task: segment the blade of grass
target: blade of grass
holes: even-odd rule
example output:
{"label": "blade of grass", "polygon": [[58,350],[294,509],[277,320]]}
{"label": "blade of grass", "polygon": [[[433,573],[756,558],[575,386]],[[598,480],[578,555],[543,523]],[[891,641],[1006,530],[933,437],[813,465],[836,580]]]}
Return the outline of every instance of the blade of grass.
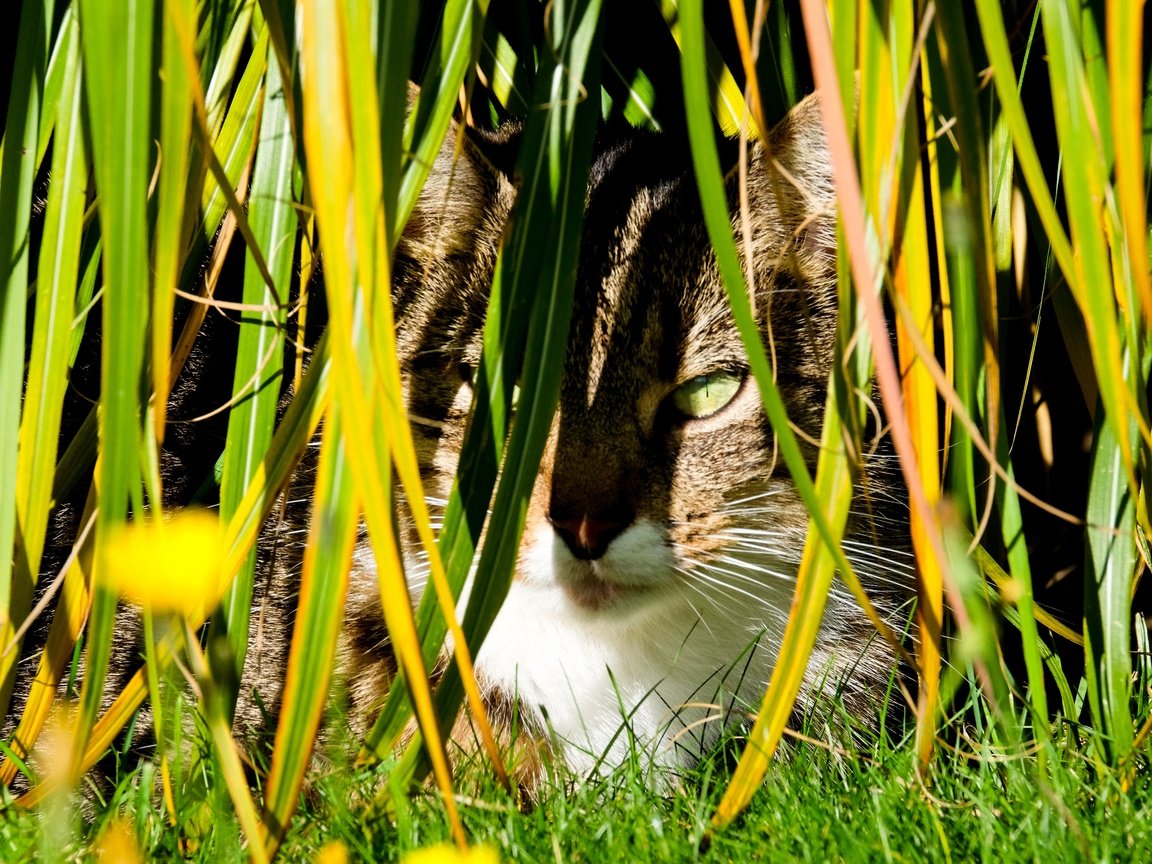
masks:
{"label": "blade of grass", "polygon": [[[24,378],[25,319],[28,285],[31,205],[41,101],[53,8],[53,0],[35,0],[21,6],[17,47],[4,130],[5,144],[0,160],[0,360],[0,381],[8,382],[0,397],[0,489],[17,489],[18,447],[22,394],[20,383]],[[9,491],[0,496],[0,642],[8,644],[16,623],[13,619],[30,601],[32,586],[26,572],[17,584],[12,577],[18,530],[16,497]],[[5,660],[0,686],[0,708],[6,711],[12,684],[10,665]]]}
{"label": "blade of grass", "polygon": [[75,49],[79,35],[74,7],[70,6],[64,11],[48,63],[44,81],[35,161],[36,171],[40,170],[59,115],[59,102],[66,72],[67,59]]}
{"label": "blade of grass", "polygon": [[265,810],[259,839],[269,858],[273,858],[294,812],[327,699],[348,582],[351,557],[361,515],[354,493],[355,488],[340,431],[338,406],[328,416],[322,438],[308,542],[305,549],[295,625],[265,796]]}
{"label": "blade of grass", "polygon": [[1112,135],[1115,148],[1116,192],[1124,229],[1124,236],[1131,275],[1147,321],[1152,324],[1152,281],[1148,266],[1147,210],[1144,185],[1145,177],[1142,160],[1143,138],[1142,120],[1143,82],[1141,78],[1144,29],[1141,3],[1113,3],[1106,5],[1107,45],[1111,100]]}
{"label": "blade of grass", "polygon": [[[601,3],[597,0],[580,0],[553,5],[549,46],[537,72],[533,101],[535,108],[526,125],[516,166],[524,182],[517,199],[512,230],[498,260],[485,334],[473,428],[485,418],[481,411],[488,393],[493,442],[510,415],[512,387],[518,374],[516,355],[519,345],[495,342],[492,335],[508,327],[513,310],[501,298],[531,298],[525,340],[519,405],[508,442],[492,513],[463,623],[463,633],[474,653],[478,651],[508,591],[518,554],[528,500],[558,401],[576,273],[587,180],[600,104],[588,95],[600,92]],[[459,672],[449,669],[436,693],[437,713],[442,723],[453,722],[463,693]],[[405,779],[416,769],[414,747],[410,747],[399,769]]]}
{"label": "blade of grass", "polygon": [[[308,159],[308,173],[324,252],[329,302],[335,391],[348,415],[343,425],[349,455],[354,464],[369,533],[376,556],[384,618],[420,723],[457,843],[463,848],[465,839],[455,806],[446,754],[436,719],[404,577],[379,455],[369,432],[387,418],[370,418],[365,405],[370,392],[364,380],[372,359],[366,355],[365,304],[380,300],[373,288],[389,289],[372,283],[378,273],[357,269],[356,238],[366,230],[348,221],[359,217],[357,194],[369,195],[371,190],[355,189],[356,171],[352,132],[348,127],[351,107],[342,47],[347,35],[346,10],[333,17],[319,2],[303,3],[302,60],[304,71],[304,138]],[[386,412],[392,407],[382,402],[373,406]],[[373,220],[373,228],[382,229],[384,223]]]}
{"label": "blade of grass", "polygon": [[1099,202],[1103,201],[1108,168],[1102,161],[1105,129],[1100,128],[1085,76],[1084,62],[1070,10],[1063,2],[1044,2],[1041,7],[1043,28],[1047,47],[1057,133],[1062,152],[1064,190],[1078,276],[1069,282],[1086,325],[1101,399],[1131,488],[1136,490],[1135,459],[1128,431],[1132,414],[1122,357],[1121,334],[1117,324],[1116,296],[1112,288],[1110,259],[1103,223],[1110,215],[1106,209],[1102,220]]}
{"label": "blade of grass", "polygon": [[[60,80],[52,174],[39,257],[33,333],[24,403],[19,430],[15,502],[22,543],[16,558],[16,580],[9,607],[10,623],[18,626],[28,613],[39,572],[52,502],[52,486],[64,397],[67,385],[69,337],[76,292],[81,233],[86,198],[88,169],[81,117],[82,84],[79,69],[79,44],[77,39],[64,40],[68,54],[60,60]],[[0,681],[5,681],[20,652],[18,645],[0,656]],[[8,627],[0,628],[0,644],[7,646],[12,634]],[[76,28],[71,14],[62,25],[70,30]],[[7,705],[6,692],[0,706]]]}
{"label": "blade of grass", "polygon": [[155,436],[158,446],[163,444],[170,384],[171,333],[175,296],[185,249],[185,198],[188,187],[189,147],[192,114],[190,106],[192,90],[188,71],[181,56],[179,31],[191,33],[195,23],[195,3],[191,0],[171,0],[164,4],[162,24],[160,155],[155,231],[152,254],[153,273],[151,363]]}
{"label": "blade of grass", "polygon": [[132,489],[138,485],[141,416],[139,400],[149,279],[147,239],[147,199],[151,142],[149,126],[151,82],[152,3],[147,0],[130,0],[110,10],[96,0],[83,0],[80,5],[86,89],[102,235],[104,239],[103,268],[104,275],[100,447],[96,476],[99,507],[96,528],[96,578],[86,649],[85,674],[75,732],[74,766],[78,765],[100,702],[108,660],[116,601],[114,593],[100,581],[101,557],[115,528],[124,521]]}
{"label": "blade of grass", "polygon": [[[797,578],[796,601],[784,635],[778,663],[744,754],[712,821],[718,828],[728,823],[748,802],[777,745],[801,679],[819,623],[819,614],[833,566],[849,572],[839,547],[837,506],[852,491],[831,463],[818,491],[813,488],[797,444],[786,427],[786,417],[749,309],[723,200],[714,142],[702,123],[692,124],[693,110],[689,110],[689,128],[706,220],[736,318],[769,418],[777,432],[781,454],[811,517],[809,536]],[[915,469],[915,456],[900,394],[900,384],[865,243],[865,223],[858,180],[847,135],[832,47],[824,10],[817,2],[805,2],[802,11],[818,89],[822,94],[820,107],[833,161],[837,194],[856,290],[875,352],[878,381],[893,441],[913,509],[919,510],[928,526],[936,525]],[[704,81],[699,75],[700,45],[692,52],[685,51],[685,95],[700,104]],[[944,559],[940,537],[935,529],[929,535],[939,561]],[[691,0],[693,14],[684,18],[699,27],[698,0]],[[693,56],[697,68],[689,72],[688,56]],[[830,451],[822,449],[821,462]]]}
{"label": "blade of grass", "polygon": [[[403,141],[405,151],[410,154],[401,183],[394,225],[398,232],[409,218],[447,132],[465,76],[478,55],[482,29],[479,25],[488,12],[489,0],[448,0],[441,18],[438,44],[434,45],[429,65],[421,82],[420,88],[406,122]],[[389,236],[390,248],[394,248],[396,236]]]}
{"label": "blade of grass", "polygon": [[[269,290],[250,255],[246,261],[242,303],[262,307],[261,311],[245,313],[241,318],[232,399],[242,398],[230,409],[220,488],[220,514],[226,524],[233,516],[271,441],[278,402],[283,361],[283,330],[287,311],[276,304],[288,296],[292,270],[296,224],[293,206],[294,146],[278,64],[267,64],[263,109],[251,189],[248,198],[248,218],[256,241],[260,244],[277,291]],[[247,647],[255,556],[253,549],[232,581],[220,607],[238,669],[242,670]]]}

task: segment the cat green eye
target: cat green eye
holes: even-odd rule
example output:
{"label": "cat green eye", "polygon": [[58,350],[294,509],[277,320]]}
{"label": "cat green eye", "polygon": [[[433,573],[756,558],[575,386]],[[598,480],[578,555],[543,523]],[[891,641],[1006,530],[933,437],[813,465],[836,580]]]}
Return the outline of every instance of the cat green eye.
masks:
{"label": "cat green eye", "polygon": [[687,418],[700,419],[713,415],[728,405],[736,395],[742,385],[744,376],[732,370],[718,370],[708,374],[695,377],[681,385],[671,394],[672,403],[677,410]]}

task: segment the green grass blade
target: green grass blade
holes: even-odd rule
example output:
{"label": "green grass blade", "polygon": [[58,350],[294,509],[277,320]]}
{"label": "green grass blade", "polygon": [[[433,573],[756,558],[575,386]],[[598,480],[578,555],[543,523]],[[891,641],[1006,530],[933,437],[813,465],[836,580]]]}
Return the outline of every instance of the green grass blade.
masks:
{"label": "green grass blade", "polygon": [[[17,484],[18,460],[17,456],[22,390],[16,382],[23,381],[24,347],[29,258],[31,203],[41,98],[48,52],[49,29],[52,16],[53,0],[35,0],[21,7],[19,36],[4,131],[5,145],[0,161],[0,357],[0,381],[8,382],[0,396],[0,488],[10,491],[0,497],[0,637],[7,643],[15,627],[13,600],[31,595],[31,585],[14,586],[12,576],[18,526],[16,500],[11,491]],[[10,683],[6,674],[0,682],[0,707],[6,707]]]}
{"label": "green grass blade", "polygon": [[154,72],[151,61],[153,7],[149,0],[129,0],[110,9],[98,0],[83,0],[80,7],[86,91],[104,247],[103,260],[104,285],[101,378],[100,458],[97,469],[96,582],[86,650],[87,659],[76,732],[77,747],[73,761],[77,764],[100,703],[108,657],[116,600],[113,590],[100,583],[101,558],[112,533],[125,518],[133,487],[138,488],[141,421],[140,390],[147,316],[149,275],[147,204],[152,142],[149,126],[151,85]]}
{"label": "green grass blade", "polygon": [[[796,669],[806,665],[808,650],[804,646],[814,638],[824,600],[835,570],[852,573],[838,545],[843,526],[839,509],[846,511],[852,493],[851,479],[845,475],[846,463],[841,460],[842,438],[821,452],[821,465],[829,454],[828,470],[822,472],[819,488],[814,484],[787,415],[748,298],[748,293],[731,226],[729,211],[709,110],[709,88],[701,1],[689,0],[681,5],[684,90],[689,137],[704,217],[740,334],[782,457],[812,520],[798,577],[794,604],[776,670],[748,745],[713,822],[723,825],[743,808],[765,770],[782,730],[799,686]],[[839,422],[835,409],[827,411],[826,433]]]}
{"label": "green grass blade", "polygon": [[[308,182],[315,206],[325,264],[330,314],[328,331],[332,342],[334,389],[347,415],[342,426],[375,556],[384,618],[422,730],[455,837],[462,846],[465,839],[455,806],[446,752],[435,716],[394,528],[390,483],[373,430],[382,429],[393,438],[391,449],[402,447],[408,431],[394,351],[374,355],[368,316],[375,303],[389,304],[386,255],[372,257],[362,238],[369,237],[374,250],[383,250],[384,238],[379,186],[363,183],[381,168],[376,95],[353,106],[351,56],[338,49],[352,39],[364,39],[363,30],[351,35],[347,8],[332,16],[317,2],[303,5],[302,38],[304,142],[308,155]],[[417,476],[408,496],[423,504]],[[413,506],[413,515],[419,529],[422,514],[427,532],[427,515]],[[405,466],[398,458],[395,463],[403,481]],[[386,345],[392,333],[376,334]],[[359,258],[361,249],[371,269]],[[354,88],[362,93],[362,80]]]}
{"label": "green grass blade", "polygon": [[[241,317],[232,399],[235,403],[230,411],[221,481],[220,500],[221,519],[231,520],[272,439],[283,367],[283,330],[287,311],[282,305],[289,296],[296,229],[292,187],[295,167],[295,150],[278,63],[269,63],[264,88],[264,105],[252,183],[248,198],[248,218],[253,234],[263,252],[276,289],[274,293],[266,284],[250,255],[246,263],[242,302],[254,308]],[[255,554],[253,549],[232,582],[221,606],[238,668],[242,668],[247,646]]]}
{"label": "green grass blade", "polygon": [[[588,173],[600,104],[584,94],[599,92],[600,3],[596,0],[555,5],[550,45],[537,73],[533,104],[519,152],[517,172],[526,179],[517,200],[512,230],[498,261],[485,332],[484,351],[477,375],[479,385],[472,427],[493,424],[482,433],[493,443],[501,440],[500,428],[510,417],[512,387],[518,374],[517,345],[496,341],[510,325],[512,310],[503,299],[531,301],[527,322],[519,407],[508,443],[492,513],[462,628],[473,653],[477,652],[510,586],[529,497],[555,410],[567,344],[568,319],[574,288]],[[436,692],[437,713],[443,723],[452,722],[463,694],[459,672],[452,667]],[[401,771],[415,767],[411,747]],[[454,563],[467,569],[468,560],[461,556]],[[485,396],[489,394],[488,416],[484,417]],[[475,454],[475,441],[465,444]],[[452,499],[465,480],[463,474]]]}
{"label": "green grass blade", "polygon": [[324,431],[316,477],[310,531],[305,551],[296,618],[269,776],[266,789],[262,840],[269,857],[273,857],[295,809],[328,696],[354,544],[361,515],[354,496],[355,484],[345,452],[337,411],[329,414]]}
{"label": "green grass blade", "polygon": [[976,0],[975,4],[979,19],[985,49],[988,53],[1001,112],[1010,130],[1020,168],[1054,256],[1066,278],[1071,282],[1078,278],[1071,245],[1056,210],[1033,139],[1027,113],[1020,97],[1004,23],[1001,6],[993,0]]}
{"label": "green grass blade", "polygon": [[[1111,222],[1112,213],[1101,205],[1110,166],[1101,158],[1105,150],[1104,134],[1110,139],[1110,130],[1099,127],[1098,110],[1088,91],[1089,84],[1071,10],[1065,2],[1044,2],[1041,7],[1043,27],[1047,47],[1056,127],[1062,153],[1064,187],[1078,278],[1069,282],[1086,325],[1101,399],[1131,487],[1136,490],[1135,457],[1129,436],[1130,402],[1122,356],[1121,335],[1104,222]],[[1115,227],[1109,224],[1109,233],[1115,235]]]}
{"label": "green grass blade", "polygon": [[[1100,733],[1094,740],[1101,758],[1114,764],[1127,755],[1133,743],[1134,733],[1131,709],[1131,597],[1138,556],[1133,540],[1135,528],[1135,505],[1127,480],[1122,451],[1103,410],[1098,410],[1087,514],[1087,534],[1084,594],[1085,665],[1091,716]],[[1129,432],[1128,446],[1132,447],[1137,439],[1133,427]]]}
{"label": "green grass blade", "polygon": [[67,73],[67,58],[73,53],[79,35],[74,7],[69,6],[65,11],[58,30],[45,75],[35,164],[37,171],[41,167],[59,115],[58,105],[64,86],[64,79]]}
{"label": "green grass blade", "polygon": [[170,384],[171,333],[175,296],[186,245],[184,233],[189,164],[189,140],[191,136],[192,108],[192,82],[181,52],[181,32],[191,33],[195,24],[195,4],[190,0],[176,0],[165,4],[162,23],[162,78],[160,136],[160,157],[155,230],[152,254],[154,276],[152,314],[151,366],[156,441],[163,444]]}
{"label": "green grass blade", "polygon": [[[67,39],[67,54],[61,59],[60,92],[52,166],[53,182],[49,190],[38,265],[38,285],[27,384],[19,433],[19,456],[15,496],[17,517],[23,542],[16,564],[18,572],[10,613],[13,622],[19,625],[28,613],[32,597],[31,588],[37,581],[48,525],[60,425],[67,382],[68,357],[79,262],[81,231],[86,201],[88,170],[81,115],[82,89],[78,39]],[[0,680],[4,680],[19,654],[18,650],[0,656]],[[75,31],[75,18],[68,15],[64,28]],[[0,628],[0,638],[6,646],[11,634]]]}
{"label": "green grass blade", "polygon": [[478,24],[487,13],[489,0],[448,0],[441,18],[438,44],[434,44],[428,68],[421,82],[421,89],[406,123],[404,139],[406,150],[411,154],[401,182],[395,224],[397,231],[407,222],[446,134],[465,75],[475,62],[482,33]]}
{"label": "green grass blade", "polygon": [[1124,227],[1124,233],[1131,275],[1147,321],[1152,321],[1152,278],[1146,265],[1148,261],[1147,213],[1142,146],[1142,60],[1141,56],[1144,31],[1141,4],[1125,3],[1109,3],[1106,8],[1107,19],[1109,72],[1112,80],[1111,100],[1116,172],[1116,193]]}
{"label": "green grass blade", "polygon": [[[267,28],[262,28],[231,101],[219,107],[228,109],[213,145],[217,158],[230,182],[231,188],[235,189],[240,175],[249,160],[255,146],[261,108],[263,104],[262,93],[267,56],[268,36]],[[202,235],[207,241],[214,235],[228,205],[227,197],[214,176],[210,175],[204,185],[201,204],[203,212]],[[207,129],[213,130],[213,116],[209,107]]]}

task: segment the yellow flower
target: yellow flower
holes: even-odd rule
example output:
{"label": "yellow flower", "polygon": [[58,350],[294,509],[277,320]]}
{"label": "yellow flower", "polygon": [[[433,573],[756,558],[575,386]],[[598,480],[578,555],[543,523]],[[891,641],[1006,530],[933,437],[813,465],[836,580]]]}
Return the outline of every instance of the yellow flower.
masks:
{"label": "yellow flower", "polygon": [[203,618],[218,602],[225,586],[222,571],[224,553],[219,522],[215,515],[204,511],[186,510],[168,519],[140,519],[124,525],[109,541],[103,555],[103,578],[128,601],[156,612],[176,612],[191,618]]}
{"label": "yellow flower", "polygon": [[446,843],[417,850],[408,854],[403,859],[402,864],[499,864],[499,857],[495,849],[486,846],[474,847],[462,850],[451,844]]}
{"label": "yellow flower", "polygon": [[139,864],[143,861],[143,857],[138,847],[131,826],[123,819],[117,816],[102,834],[97,847],[97,861],[101,864]]}

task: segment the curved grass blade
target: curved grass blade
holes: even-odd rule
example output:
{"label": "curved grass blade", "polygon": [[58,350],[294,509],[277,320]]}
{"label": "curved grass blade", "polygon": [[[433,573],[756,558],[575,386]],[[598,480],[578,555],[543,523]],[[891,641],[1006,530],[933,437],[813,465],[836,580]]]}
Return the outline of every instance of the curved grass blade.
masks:
{"label": "curved grass blade", "polygon": [[[246,262],[242,303],[261,310],[244,313],[241,318],[232,399],[237,401],[230,410],[220,488],[220,514],[225,523],[231,520],[272,439],[283,367],[283,331],[287,310],[277,304],[288,297],[292,271],[296,222],[293,206],[294,145],[278,63],[268,64],[264,86],[264,103],[251,188],[248,195],[248,216],[253,235],[262,250],[276,288],[275,293],[266,285],[250,255]],[[232,581],[220,607],[238,669],[242,669],[247,648],[255,556],[253,549]]]}
{"label": "curved grass blade", "polygon": [[[508,590],[518,554],[528,499],[555,411],[565,355],[589,167],[600,104],[587,95],[599,92],[600,5],[598,1],[554,4],[551,39],[537,72],[533,114],[528,117],[516,168],[525,181],[516,201],[512,232],[500,253],[485,330],[484,351],[477,377],[480,382],[472,428],[484,422],[485,395],[491,393],[489,406],[494,427],[508,421],[512,388],[517,376],[516,344],[499,343],[492,337],[509,326],[512,310],[503,298],[531,302],[527,323],[519,407],[506,450],[492,512],[463,623],[463,633],[474,653],[478,651]],[[437,714],[443,724],[454,721],[463,692],[459,671],[449,668],[436,694]],[[415,769],[413,745],[399,769],[403,778]],[[491,441],[501,440],[493,427]]]}
{"label": "curved grass blade", "polygon": [[[798,574],[793,609],[786,628],[778,662],[743,757],[712,820],[715,827],[727,824],[746,804],[761,779],[787,721],[816,634],[833,567],[851,573],[839,547],[839,539],[852,490],[848,463],[836,455],[841,439],[824,439],[817,479],[818,488],[814,489],[781,402],[750,310],[728,219],[715,145],[698,109],[688,111],[690,136],[705,218],[739,329],[769,417],[777,433],[780,452],[810,515],[809,533]],[[875,348],[878,381],[901,469],[913,508],[921,510],[927,525],[934,525],[922,485],[915,471],[915,455],[900,396],[899,380],[870,266],[859,186],[840,103],[835,62],[823,7],[808,1],[801,7],[818,87],[823,94],[820,106],[834,164],[837,193],[856,290],[867,328],[858,335],[870,339]],[[685,53],[685,98],[689,105],[702,106],[704,97],[702,32]],[[699,0],[692,0],[686,33],[702,27]],[[834,410],[825,411],[825,432],[841,420]],[[929,532],[938,560],[944,560],[939,536]],[[866,342],[855,362],[866,369]],[[831,399],[839,380],[834,374],[829,391]]]}
{"label": "curved grass blade", "polygon": [[[79,264],[81,229],[85,207],[88,168],[81,117],[82,84],[79,73],[79,40],[62,38],[67,54],[59,60],[60,76],[52,176],[40,249],[31,354],[19,432],[15,498],[16,517],[22,542],[15,560],[16,579],[9,607],[10,625],[20,625],[30,610],[33,587],[38,580],[52,498],[52,487],[68,368],[68,353]],[[19,645],[9,645],[12,630],[1,626],[0,681],[5,681],[19,654]],[[74,16],[68,15],[62,27],[75,30]],[[0,709],[8,704],[6,694],[0,700]]]}
{"label": "curved grass blade", "polygon": [[[920,676],[917,707],[916,750],[922,769],[927,766],[934,748],[942,658],[941,651],[943,612],[943,572],[930,537],[931,530],[918,510],[910,511],[910,535],[917,565],[917,659]],[[926,213],[928,207],[918,151],[921,135],[913,112],[904,139],[904,187],[907,197],[903,229],[903,248],[893,252],[897,264],[892,283],[896,295],[906,303],[923,342],[932,349],[935,328],[933,291],[930,270],[931,251]],[[916,456],[917,468],[929,505],[934,509],[941,496],[941,448],[936,390],[929,371],[918,356],[902,319],[897,317],[896,332],[906,414]]]}
{"label": "curved grass blade", "polygon": [[78,37],[75,9],[70,4],[65,10],[53,44],[45,75],[42,96],[37,149],[36,147],[35,171],[40,170],[59,115],[59,101],[66,73],[67,59],[75,48]]}
{"label": "curved grass blade", "polygon": [[[1111,129],[1099,126],[1099,107],[1092,102],[1076,27],[1067,4],[1047,1],[1040,6],[1047,50],[1057,134],[1062,153],[1064,191],[1078,277],[1068,281],[1086,324],[1101,400],[1131,489],[1137,489],[1135,457],[1129,434],[1129,421],[1143,422],[1132,412],[1132,398],[1126,385],[1127,377],[1105,226],[1115,214],[1102,206],[1109,167],[1101,157],[1107,149],[1101,136],[1110,135]],[[1117,235],[1112,225],[1108,225],[1109,234]],[[1128,349],[1135,352],[1139,346],[1131,345]]]}
{"label": "curved grass blade", "polygon": [[308,541],[305,550],[295,625],[265,796],[265,811],[260,838],[269,858],[273,857],[295,809],[327,699],[348,582],[348,574],[360,516],[341,432],[338,405],[328,416],[322,437]]}
{"label": "curved grass blade", "polygon": [[1056,210],[1033,139],[1027,115],[1021,100],[1004,24],[1002,8],[992,0],[976,0],[975,5],[979,20],[984,47],[988,55],[1002,115],[1010,130],[1020,168],[1053,254],[1065,277],[1071,284],[1079,279],[1071,245]]}
{"label": "curved grass blade", "polygon": [[[387,284],[374,284],[379,273],[357,268],[361,260],[354,242],[366,233],[383,242],[378,196],[371,203],[372,224],[359,226],[364,199],[378,190],[356,188],[356,155],[363,161],[368,153],[353,151],[354,131],[347,128],[351,113],[347,73],[341,48],[347,35],[347,11],[343,9],[334,17],[317,1],[303,4],[302,38],[304,141],[308,159],[308,175],[324,252],[329,302],[334,388],[347,415],[342,428],[354,466],[376,559],[385,621],[424,735],[456,840],[463,847],[464,836],[455,807],[447,758],[437,723],[394,532],[385,475],[371,431],[381,424],[391,432],[387,417],[371,417],[365,402],[386,415],[402,402],[394,392],[386,402],[370,399],[371,356],[367,352],[366,304],[385,301],[375,289],[389,291]],[[372,155],[379,159],[378,141]],[[379,135],[373,123],[372,135]]]}
{"label": "curved grass blade", "polygon": [[[1094,739],[1101,760],[1116,765],[1130,753],[1135,736],[1131,708],[1132,683],[1131,632],[1131,593],[1139,558],[1134,541],[1136,503],[1128,485],[1121,447],[1103,410],[1098,409],[1088,502],[1084,597],[1085,670],[1091,716],[1100,733]],[[1137,440],[1134,425],[1129,431],[1128,444],[1131,448]]]}
{"label": "curved grass blade", "polygon": [[153,5],[149,0],[129,0],[110,9],[95,0],[80,0],[85,79],[102,234],[104,285],[100,456],[97,462],[96,578],[86,651],[87,660],[75,733],[77,745],[72,764],[78,765],[99,705],[107,665],[116,601],[113,591],[100,581],[101,557],[116,527],[125,520],[129,499],[138,488],[141,415],[139,400],[149,286],[147,200],[151,143],[149,125],[151,108]]}
{"label": "curved grass blade", "polygon": [[1142,150],[1144,145],[1142,124],[1143,112],[1142,50],[1144,34],[1142,4],[1113,2],[1106,5],[1107,44],[1111,99],[1112,135],[1115,150],[1116,194],[1123,225],[1131,278],[1141,303],[1146,321],[1152,324],[1152,278],[1149,273],[1147,226],[1148,218]]}
{"label": "curved grass blade", "polygon": [[188,181],[192,90],[189,73],[181,55],[179,32],[190,33],[195,25],[195,3],[191,0],[171,0],[164,4],[162,25],[160,156],[155,229],[152,256],[153,269],[151,367],[155,425],[154,434],[158,447],[163,443],[171,378],[169,364],[171,349],[171,333],[175,296],[185,251],[185,212]]}
{"label": "curved grass blade", "polygon": [[[489,0],[448,0],[441,18],[438,45],[434,45],[430,62],[406,122],[403,142],[411,157],[404,170],[397,203],[394,230],[398,231],[407,221],[416,203],[449,127],[457,98],[466,75],[478,56],[482,30],[481,23],[488,10]],[[389,248],[394,248],[397,236],[388,236]]]}
{"label": "curved grass blade", "polygon": [[[25,313],[27,300],[32,188],[36,167],[35,157],[53,6],[52,0],[34,0],[21,7],[17,49],[4,128],[5,145],[0,160],[0,381],[9,382],[0,395],[0,489],[11,490],[17,487],[19,429],[21,416],[22,387],[11,383],[24,380]],[[14,584],[13,567],[18,530],[16,498],[9,492],[0,496],[0,641],[6,645],[15,629],[13,618],[28,606],[32,591],[29,573]],[[3,668],[4,674],[0,681],[0,709],[6,710],[12,683],[9,668]]]}

